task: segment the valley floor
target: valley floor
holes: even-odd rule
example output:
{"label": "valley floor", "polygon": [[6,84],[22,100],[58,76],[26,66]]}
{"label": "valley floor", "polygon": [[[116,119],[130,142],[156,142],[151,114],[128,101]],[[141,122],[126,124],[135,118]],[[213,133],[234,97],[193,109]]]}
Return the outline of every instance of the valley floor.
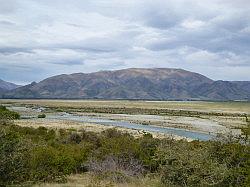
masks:
{"label": "valley floor", "polygon": [[[120,121],[132,123],[159,127],[164,128],[168,128],[183,129],[189,131],[215,135],[219,133],[221,134],[232,133],[235,135],[240,134],[240,128],[246,126],[250,113],[250,102],[203,102],[191,101],[187,102],[175,101],[124,101],[81,100],[0,100],[0,104],[3,104],[7,106],[12,110],[19,112],[21,116],[32,117],[32,119],[27,119],[17,120],[16,125],[34,127],[44,126],[48,128],[61,129],[59,128],[81,130],[82,129],[95,132],[100,132],[114,126],[101,125],[98,123],[88,123],[88,121],[81,122],[70,119],[65,119],[63,120],[47,118],[43,119],[37,119],[37,115],[45,112],[47,116],[54,115],[60,116],[66,112],[75,116],[93,118],[101,120],[107,120]],[[115,127],[119,130],[125,131],[136,136],[141,136],[148,130],[143,130],[131,128]],[[150,132],[155,137],[160,137],[171,136],[168,133],[156,132]],[[171,135],[174,139],[180,139],[184,137],[177,134],[172,133]],[[187,140],[193,140],[189,137],[186,137]]]}

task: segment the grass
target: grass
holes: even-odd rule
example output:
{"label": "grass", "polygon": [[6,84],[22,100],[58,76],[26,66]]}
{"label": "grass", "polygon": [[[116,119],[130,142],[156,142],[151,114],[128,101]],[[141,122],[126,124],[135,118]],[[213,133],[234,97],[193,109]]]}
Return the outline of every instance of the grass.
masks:
{"label": "grass", "polygon": [[239,113],[243,113],[250,114],[250,102],[216,102],[194,101],[139,101],[117,100],[0,100],[0,104],[6,103],[13,104],[13,103],[18,104],[37,105],[47,107],[55,107],[60,109],[60,107],[65,108],[119,108],[129,108],[150,109],[161,109],[178,110],[191,111],[208,112]]}
{"label": "grass", "polygon": [[67,177],[67,182],[63,184],[61,183],[43,183],[35,185],[33,186],[36,187],[166,187],[166,186],[161,184],[160,178],[158,177],[153,176],[153,177],[148,176],[138,179],[134,179],[133,181],[125,183],[117,183],[109,181],[104,179],[100,179],[94,175],[90,173],[86,173],[82,174],[74,174]]}

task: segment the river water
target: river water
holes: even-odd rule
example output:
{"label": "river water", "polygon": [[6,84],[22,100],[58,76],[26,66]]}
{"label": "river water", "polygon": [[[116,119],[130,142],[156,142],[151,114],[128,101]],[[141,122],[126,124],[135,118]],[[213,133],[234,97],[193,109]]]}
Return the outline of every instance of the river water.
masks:
{"label": "river water", "polygon": [[[70,114],[65,112],[66,113],[48,114],[47,115],[47,119],[67,120],[72,121],[80,122],[85,123],[91,123],[95,124],[126,128],[131,129],[139,130],[143,130],[147,132],[156,132],[173,135],[177,135],[186,138],[197,140],[207,141],[212,139],[216,136],[212,134],[208,134],[200,132],[193,131],[177,128],[166,127],[162,127],[150,125],[145,125],[124,121],[114,120],[96,117],[90,116],[82,116]],[[26,107],[18,107],[10,106],[12,107],[7,107],[11,110],[13,110],[19,112],[29,113],[36,112],[34,113],[41,112],[41,110],[39,109],[34,109]],[[24,119],[35,118],[35,116],[28,116],[22,115],[23,120]]]}
{"label": "river water", "polygon": [[150,125],[145,125],[133,123],[125,121],[121,121],[106,119],[93,117],[91,116],[79,116],[66,113],[59,115],[48,115],[47,118],[50,119],[68,120],[73,121],[85,123],[91,123],[110,126],[126,128],[139,130],[143,130],[147,132],[158,132],[168,134],[178,135],[179,136],[193,139],[198,140],[206,141],[210,140],[214,138],[214,135],[199,132],[191,131],[183,129],[167,127],[161,127]]}

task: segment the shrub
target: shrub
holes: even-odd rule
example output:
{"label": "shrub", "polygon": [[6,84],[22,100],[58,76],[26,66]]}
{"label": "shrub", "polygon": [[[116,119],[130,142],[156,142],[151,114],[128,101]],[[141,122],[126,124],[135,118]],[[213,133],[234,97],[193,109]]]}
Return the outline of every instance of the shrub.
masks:
{"label": "shrub", "polygon": [[[176,186],[204,186],[213,185],[219,183],[224,178],[223,174],[226,168],[225,167],[221,167],[216,163],[211,162],[209,158],[206,150],[201,148],[194,149],[191,144],[184,141],[177,142],[169,140],[167,140],[159,146],[156,155],[156,161],[160,164],[160,168],[162,173],[162,181],[164,184]],[[210,181],[215,181],[212,185]]]}
{"label": "shrub", "polygon": [[46,118],[46,115],[44,114],[40,114],[36,117],[41,118]]}
{"label": "shrub", "polygon": [[17,183],[21,183],[29,180],[29,170],[28,166],[29,160],[29,147],[30,147],[28,142],[22,141],[18,133],[12,132],[3,132],[1,129],[0,134],[0,185],[13,184]]}
{"label": "shrub", "polygon": [[115,157],[117,156],[109,155],[104,159],[99,161],[95,159],[88,162],[88,166],[89,170],[99,176],[99,177],[107,179],[113,182],[119,182],[119,183],[123,182],[127,182],[132,177],[138,177],[142,175],[144,171],[144,169],[141,162],[140,161],[133,158]]}
{"label": "shrub", "polygon": [[162,174],[162,182],[167,185],[186,186],[244,186],[249,176],[250,160],[249,153],[249,147],[236,143],[225,143],[225,144],[218,142],[201,142],[195,141],[190,143],[183,141],[165,140],[157,149],[155,158],[157,163],[158,163]]}
{"label": "shrub", "polygon": [[20,119],[20,115],[16,112],[8,110],[5,106],[0,106],[0,120],[11,120]]}
{"label": "shrub", "polygon": [[74,170],[75,166],[74,159],[68,155],[66,154],[61,154],[60,151],[52,147],[37,147],[32,151],[31,156],[30,164],[31,172],[31,178],[36,181],[48,181],[63,180],[66,175],[71,173]]}
{"label": "shrub", "polygon": [[153,138],[151,134],[147,133],[145,133],[143,137],[139,139],[138,138],[139,144],[139,149],[138,151],[139,159],[142,160],[142,161],[144,165],[149,171],[154,172],[156,171],[158,166],[155,160],[153,159],[155,155],[157,148],[159,144],[160,140]]}
{"label": "shrub", "polygon": [[101,146],[101,141],[102,141],[100,136],[96,133],[92,132],[86,132],[85,130],[81,130],[80,132],[81,140],[92,144],[93,145],[97,148]]}
{"label": "shrub", "polygon": [[139,144],[134,137],[126,134],[125,134],[118,137],[109,138],[107,137],[102,137],[100,147],[94,151],[94,155],[97,159],[101,159],[106,157],[108,155],[120,156],[127,157],[131,157],[138,158],[139,146]]}
{"label": "shrub", "polygon": [[4,110],[3,111],[8,109],[5,107],[7,106],[0,105],[0,110]]}
{"label": "shrub", "polygon": [[102,134],[107,138],[117,138],[122,136],[123,135],[120,130],[119,132],[117,129],[113,128],[109,129],[108,129],[104,131],[103,132]]}
{"label": "shrub", "polygon": [[79,144],[80,143],[82,139],[80,135],[77,133],[71,133],[69,136],[69,141],[70,143],[74,143]]}

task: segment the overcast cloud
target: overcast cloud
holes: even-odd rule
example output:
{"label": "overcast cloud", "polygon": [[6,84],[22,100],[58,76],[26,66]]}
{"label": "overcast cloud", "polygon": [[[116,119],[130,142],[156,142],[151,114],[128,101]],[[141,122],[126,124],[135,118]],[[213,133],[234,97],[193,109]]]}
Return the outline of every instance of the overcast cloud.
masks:
{"label": "overcast cloud", "polygon": [[128,0],[124,1],[118,0],[0,0],[0,78],[6,80],[24,84],[34,81],[38,81],[53,75],[65,73],[88,72],[103,70],[111,70],[135,67],[159,67],[180,68],[200,73],[216,80],[250,80],[250,0]]}

